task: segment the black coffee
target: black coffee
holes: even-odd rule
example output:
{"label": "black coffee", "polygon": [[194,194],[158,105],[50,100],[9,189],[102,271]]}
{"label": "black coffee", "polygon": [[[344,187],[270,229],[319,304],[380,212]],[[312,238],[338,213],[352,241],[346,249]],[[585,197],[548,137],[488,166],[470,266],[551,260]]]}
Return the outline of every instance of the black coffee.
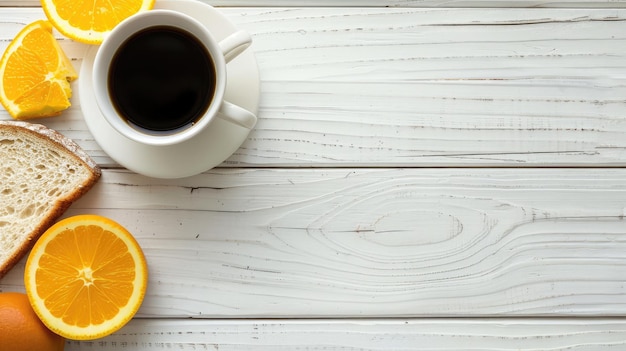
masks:
{"label": "black coffee", "polygon": [[215,68],[209,53],[197,38],[184,30],[169,26],[156,26],[142,30],[129,37],[118,49],[111,62],[108,80],[109,95],[119,114],[132,124],[151,131],[172,131],[186,126],[197,121],[206,111],[215,93]]}

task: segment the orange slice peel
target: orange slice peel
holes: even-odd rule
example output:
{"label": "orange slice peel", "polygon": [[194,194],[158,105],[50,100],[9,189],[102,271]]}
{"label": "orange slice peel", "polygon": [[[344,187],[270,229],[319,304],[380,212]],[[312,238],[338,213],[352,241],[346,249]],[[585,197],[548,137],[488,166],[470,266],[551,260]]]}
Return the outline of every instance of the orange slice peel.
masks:
{"label": "orange slice peel", "polygon": [[118,24],[123,20],[132,15],[141,11],[152,9],[156,0],[41,0],[42,7],[47,17],[61,33],[70,38],[83,43],[92,44],[100,44],[108,33]]}
{"label": "orange slice peel", "polygon": [[143,300],[146,291],[148,271],[144,255],[138,243],[126,229],[111,219],[96,215],[80,215],[67,218],[50,227],[40,238],[32,249],[27,261],[25,271],[25,285],[27,294],[35,312],[46,326],[54,332],[68,339],[81,340],[92,340],[106,336],[120,329],[135,315]]}
{"label": "orange slice peel", "polygon": [[77,74],[71,63],[52,34],[52,26],[49,21],[39,20],[29,24],[22,29],[11,42],[3,54],[0,63],[0,102],[14,119],[25,119],[54,116],[59,114],[70,106],[70,98],[72,94],[70,82],[77,78]]}

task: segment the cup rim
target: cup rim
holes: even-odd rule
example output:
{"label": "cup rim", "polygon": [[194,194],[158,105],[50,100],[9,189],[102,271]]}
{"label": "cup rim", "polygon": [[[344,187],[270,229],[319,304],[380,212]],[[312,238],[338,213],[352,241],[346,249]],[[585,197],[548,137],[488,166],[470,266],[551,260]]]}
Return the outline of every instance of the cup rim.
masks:
{"label": "cup rim", "polygon": [[[224,97],[226,85],[226,63],[218,42],[206,27],[201,22],[190,16],[176,11],[164,9],[155,9],[137,13],[120,22],[105,38],[95,55],[92,73],[93,86],[96,103],[106,121],[117,131],[124,136],[139,143],[157,146],[177,144],[192,138],[202,131],[216,118]],[[183,130],[170,133],[149,133],[141,132],[120,118],[108,95],[108,72],[111,61],[117,50],[130,36],[142,30],[158,26],[173,26],[191,33],[204,45],[208,52],[215,68],[215,89],[213,97],[203,116],[191,126]]]}

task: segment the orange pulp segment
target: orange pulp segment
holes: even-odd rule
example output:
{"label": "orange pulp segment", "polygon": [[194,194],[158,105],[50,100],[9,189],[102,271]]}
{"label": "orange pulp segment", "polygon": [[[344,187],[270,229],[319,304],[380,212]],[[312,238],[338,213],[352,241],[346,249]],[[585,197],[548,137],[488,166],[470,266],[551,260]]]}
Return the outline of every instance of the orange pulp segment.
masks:
{"label": "orange pulp segment", "polygon": [[51,227],[42,235],[33,248],[27,260],[25,271],[25,288],[34,310],[48,328],[65,338],[79,340],[90,340],[108,335],[118,330],[132,318],[141,305],[146,289],[148,272],[146,262],[140,246],[129,232],[119,224],[108,218],[96,215],[79,215],[62,220]]}
{"label": "orange pulp segment", "polygon": [[103,40],[107,33],[111,31],[115,26],[128,17],[140,11],[152,9],[154,5],[155,0],[41,0],[41,4],[47,17],[59,31],[68,37],[77,41],[90,44],[100,44]]}
{"label": "orange pulp segment", "polygon": [[52,27],[49,21],[39,20],[24,27],[7,47],[0,61],[0,77],[2,81],[0,88],[0,102],[14,119],[24,119],[54,116],[59,114],[70,106],[71,88],[69,82],[77,79],[77,74],[71,63],[52,34]]}

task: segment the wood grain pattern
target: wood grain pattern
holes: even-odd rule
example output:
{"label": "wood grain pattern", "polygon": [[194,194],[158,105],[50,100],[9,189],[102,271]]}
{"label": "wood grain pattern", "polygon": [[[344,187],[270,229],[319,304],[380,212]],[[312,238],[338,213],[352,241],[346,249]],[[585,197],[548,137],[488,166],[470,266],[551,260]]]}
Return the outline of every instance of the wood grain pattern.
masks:
{"label": "wood grain pattern", "polygon": [[[261,110],[258,124],[244,144],[223,166],[230,167],[341,167],[364,166],[386,167],[477,166],[626,166],[626,77],[626,10],[407,9],[371,8],[229,8],[223,10],[237,25],[251,32],[262,78]],[[117,166],[100,150],[81,119],[80,97],[76,95],[73,107],[63,117],[42,121],[75,139],[105,167]],[[0,45],[5,45],[24,23],[41,16],[41,9],[16,9],[6,12]],[[63,46],[79,67],[86,46],[63,39]],[[9,118],[4,111],[0,111],[0,118]]]}
{"label": "wood grain pattern", "polygon": [[240,26],[254,33],[255,49],[263,77],[262,118],[242,149],[229,161],[241,164],[281,166],[285,163],[322,166],[374,164],[378,166],[549,165],[597,164],[623,165],[624,147],[622,135],[624,131],[626,50],[614,47],[625,38],[621,11],[596,12],[578,11],[368,9],[302,9],[243,11],[236,19]]}
{"label": "wood grain pattern", "polygon": [[66,351],[159,350],[265,350],[270,351],[297,350],[326,351],[404,350],[439,351],[449,350],[530,351],[548,350],[559,351],[583,351],[619,349],[626,348],[626,321],[600,318],[596,319],[563,320],[559,319],[476,319],[340,320],[162,320],[135,320],[118,333],[95,342],[67,342]]}
{"label": "wood grain pattern", "polygon": [[[626,286],[623,279],[626,266],[626,170],[608,169],[547,169],[541,170],[451,169],[433,170],[411,169],[338,169],[332,170],[224,169],[184,180],[162,181],[118,171],[106,171],[97,186],[69,210],[67,215],[94,212],[114,218],[129,228],[146,252],[151,273],[147,297],[139,313],[144,317],[281,317],[487,316],[624,315],[626,311]],[[22,289],[23,262],[0,282],[0,290]]]}
{"label": "wood grain pattern", "polygon": [[[622,0],[558,0],[554,1],[542,0],[262,0],[197,0],[214,6],[223,7],[294,7],[428,7],[461,8],[473,7],[482,8],[497,7],[518,8],[626,8],[626,1]],[[0,7],[38,7],[41,3],[37,0],[0,0]]]}
{"label": "wood grain pattern", "polygon": [[[98,146],[83,122],[79,93],[72,98],[74,106],[61,117],[39,121],[74,139],[106,169],[100,183],[65,214],[98,213],[119,221],[134,233],[147,254],[150,271],[148,294],[137,318],[117,333],[101,340],[67,343],[67,350],[463,350],[620,350],[626,348],[626,142],[626,9],[626,1],[442,0],[324,0],[308,1],[264,0],[212,0],[234,23],[252,33],[262,80],[260,122],[243,146],[218,169],[180,181],[149,179],[120,169]],[[0,51],[26,23],[44,17],[37,1],[0,0],[2,11],[0,22]],[[0,291],[23,291],[23,261],[0,281]],[[87,46],[57,36],[78,69]],[[10,118],[0,109],[0,119]]]}

